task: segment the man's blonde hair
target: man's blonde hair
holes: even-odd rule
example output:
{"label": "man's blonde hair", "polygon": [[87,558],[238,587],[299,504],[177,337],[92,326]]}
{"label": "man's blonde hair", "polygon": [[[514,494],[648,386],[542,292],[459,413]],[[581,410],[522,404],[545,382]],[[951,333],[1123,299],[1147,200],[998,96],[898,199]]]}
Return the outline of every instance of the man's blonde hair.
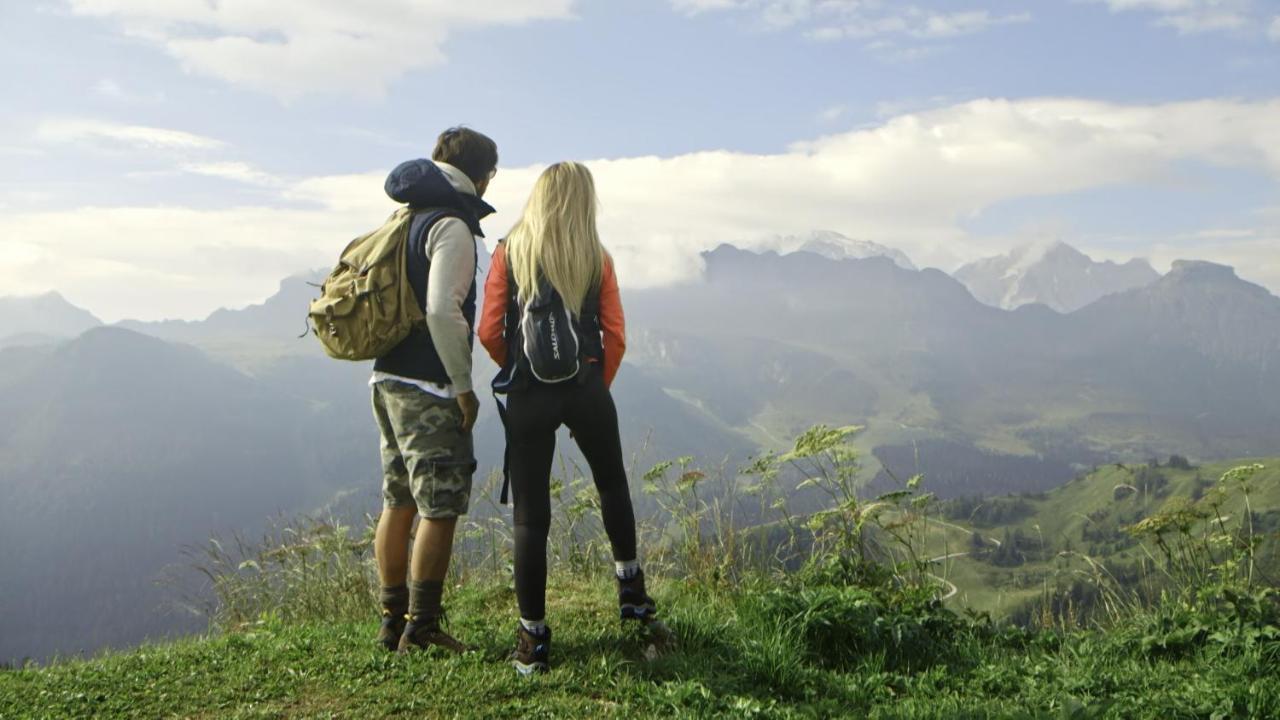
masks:
{"label": "man's blonde hair", "polygon": [[540,277],[544,278],[560,295],[566,308],[578,316],[588,294],[600,284],[606,253],[600,241],[596,225],[597,200],[592,175],[584,165],[570,161],[553,164],[540,175],[520,218],[507,236],[506,245],[507,260],[519,290],[518,301],[525,305],[536,293]]}

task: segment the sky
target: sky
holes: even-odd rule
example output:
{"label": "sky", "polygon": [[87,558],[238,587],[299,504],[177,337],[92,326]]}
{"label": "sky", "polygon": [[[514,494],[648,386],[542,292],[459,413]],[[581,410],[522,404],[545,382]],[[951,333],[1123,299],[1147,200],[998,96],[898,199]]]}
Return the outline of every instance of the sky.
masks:
{"label": "sky", "polygon": [[785,237],[823,229],[900,248],[918,265],[947,269],[1029,243],[1062,239],[1098,259],[1147,258],[1162,272],[1179,257],[1216,261],[1280,295],[1280,0],[475,0],[5,0],[0,12],[0,296],[58,292],[104,319],[203,318],[216,309],[262,302],[285,276],[330,266],[349,239],[379,224],[395,206],[382,193],[382,179],[401,160],[428,156],[438,131],[461,122],[491,135],[499,144],[500,168],[486,197],[500,212],[484,223],[490,245],[513,224],[539,170],[558,159],[584,160],[597,176],[603,240],[615,257],[623,287],[654,287],[698,277],[701,252],[726,242],[753,249],[787,249]]}

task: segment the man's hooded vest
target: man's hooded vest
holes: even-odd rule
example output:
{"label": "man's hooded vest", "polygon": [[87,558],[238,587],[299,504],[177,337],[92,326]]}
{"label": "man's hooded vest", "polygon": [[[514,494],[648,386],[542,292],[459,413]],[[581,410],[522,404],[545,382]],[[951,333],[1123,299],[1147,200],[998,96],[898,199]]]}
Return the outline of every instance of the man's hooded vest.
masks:
{"label": "man's hooded vest", "polygon": [[[473,235],[483,237],[478,220],[494,212],[493,208],[476,196],[461,192],[454,188],[442,170],[429,160],[419,159],[405,162],[395,168],[386,179],[385,190],[393,200],[406,204],[416,212],[409,231],[407,261],[407,275],[418,303],[425,313],[430,261],[426,253],[429,230],[435,222],[445,217],[457,217],[465,222]],[[429,329],[424,323],[388,353],[375,361],[374,371],[448,386],[451,381],[432,341]],[[474,343],[477,285],[474,273],[462,309],[469,327],[469,340]]]}

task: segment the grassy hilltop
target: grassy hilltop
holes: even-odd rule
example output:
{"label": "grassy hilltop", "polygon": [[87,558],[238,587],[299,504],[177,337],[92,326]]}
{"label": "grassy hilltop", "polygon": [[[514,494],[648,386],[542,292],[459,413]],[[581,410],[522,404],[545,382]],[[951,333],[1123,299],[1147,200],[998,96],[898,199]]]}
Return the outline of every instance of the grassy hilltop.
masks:
{"label": "grassy hilltop", "polygon": [[[375,650],[369,642],[376,626],[370,618],[286,623],[270,616],[234,632],[33,670],[0,673],[0,717],[196,717],[200,718],[537,717],[1032,717],[1066,718],[1275,717],[1280,711],[1280,680],[1272,670],[1277,642],[1253,643],[1225,621],[1212,629],[1230,636],[1201,644],[1176,640],[1188,627],[1171,614],[1142,617],[1112,632],[1028,633],[954,619],[924,607],[892,608],[872,593],[810,581],[787,586],[788,595],[757,585],[733,589],[669,580],[658,585],[658,596],[683,645],[671,655],[647,662],[641,640],[619,630],[607,585],[562,575],[553,577],[549,611],[556,632],[552,673],[526,681],[501,661],[514,633],[513,598],[503,584],[475,583],[451,594],[451,628],[480,651],[460,658],[433,655],[402,658]],[[889,647],[911,647],[910,657],[899,657]],[[829,645],[845,647],[838,656]]]}
{"label": "grassy hilltop", "polygon": [[[467,656],[385,654],[370,642],[376,627],[368,539],[334,523],[299,524],[256,547],[231,551],[213,543],[204,562],[218,599],[209,636],[0,673],[0,718],[93,717],[285,718],[290,717],[505,717],[1260,718],[1280,716],[1280,619],[1270,558],[1278,480],[1274,469],[1107,467],[1043,496],[938,505],[910,480],[902,490],[872,500],[858,497],[848,431],[818,428],[802,437],[790,453],[762,458],[740,485],[762,513],[755,528],[737,529],[707,474],[680,461],[654,468],[641,482],[664,512],[642,528],[654,593],[680,644],[655,655],[641,632],[619,625],[601,539],[581,477],[558,485],[547,620],[555,631],[551,674],[521,679],[503,661],[513,643],[515,614],[501,520],[471,521],[446,599],[452,631],[477,649]],[[1021,625],[963,608],[982,592],[1022,602]],[[818,513],[792,514],[785,500],[797,483],[830,499]],[[1093,573],[1066,563],[1098,550]],[[1021,540],[1037,525],[1040,551]],[[1033,573],[1036,581],[1021,589],[1018,573]]]}
{"label": "grassy hilltop", "polygon": [[[944,502],[933,540],[940,556],[948,556],[938,572],[959,588],[954,602],[1002,616],[1016,612],[1044,594],[1046,586],[1062,590],[1072,582],[1090,579],[1100,570],[1092,563],[1099,563],[1119,583],[1131,587],[1148,574],[1158,572],[1152,556],[1163,556],[1155,543],[1144,544],[1126,529],[1156,515],[1185,508],[1204,515],[1196,527],[1215,523],[1219,514],[1228,528],[1247,524],[1244,496],[1218,480],[1233,467],[1258,463],[1264,467],[1252,477],[1249,501],[1255,535],[1267,539],[1280,530],[1280,459],[1217,462],[1194,467],[1176,457],[1173,465],[1105,465],[1047,493]],[[975,543],[973,533],[983,540]]]}

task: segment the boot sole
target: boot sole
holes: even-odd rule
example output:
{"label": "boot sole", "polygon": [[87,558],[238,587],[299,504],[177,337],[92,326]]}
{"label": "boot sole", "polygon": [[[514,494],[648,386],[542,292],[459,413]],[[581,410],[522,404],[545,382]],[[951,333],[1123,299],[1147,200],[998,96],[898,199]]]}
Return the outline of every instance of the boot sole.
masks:
{"label": "boot sole", "polygon": [[649,605],[622,604],[620,607],[620,618],[623,620],[639,620],[644,622],[653,617],[656,613],[656,607]]}
{"label": "boot sole", "polygon": [[517,660],[513,660],[512,664],[514,668],[519,675],[527,677],[536,674],[549,672],[549,663],[536,661],[532,663],[523,663]]}

